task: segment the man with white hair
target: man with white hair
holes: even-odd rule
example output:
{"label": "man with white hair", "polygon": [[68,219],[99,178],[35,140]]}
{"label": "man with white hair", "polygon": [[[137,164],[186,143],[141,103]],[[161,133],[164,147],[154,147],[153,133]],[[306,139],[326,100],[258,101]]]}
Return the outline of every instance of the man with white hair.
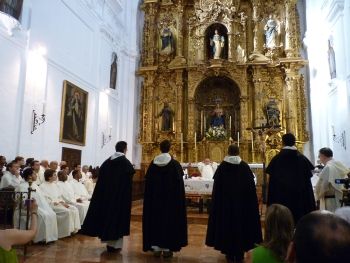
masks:
{"label": "man with white hair", "polygon": [[201,174],[202,179],[208,180],[212,180],[215,172],[217,168],[218,164],[215,162],[211,162],[209,158],[205,158],[203,162],[199,162],[198,164],[198,168]]}

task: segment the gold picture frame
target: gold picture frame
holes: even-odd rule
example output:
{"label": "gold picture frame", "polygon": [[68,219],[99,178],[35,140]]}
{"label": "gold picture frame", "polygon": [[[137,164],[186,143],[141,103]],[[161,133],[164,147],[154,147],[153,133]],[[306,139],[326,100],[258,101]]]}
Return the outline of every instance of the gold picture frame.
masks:
{"label": "gold picture frame", "polygon": [[86,136],[87,113],[88,109],[88,92],[84,90],[72,83],[64,79],[63,86],[61,110],[60,135],[60,142],[78,145],[85,146]]}

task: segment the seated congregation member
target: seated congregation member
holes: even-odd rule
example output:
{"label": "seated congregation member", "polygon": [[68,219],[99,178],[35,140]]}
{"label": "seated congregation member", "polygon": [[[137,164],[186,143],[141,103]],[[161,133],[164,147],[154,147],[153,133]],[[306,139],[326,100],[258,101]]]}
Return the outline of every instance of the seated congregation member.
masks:
{"label": "seated congregation member", "polygon": [[83,183],[85,183],[85,181],[89,179],[92,175],[90,171],[89,172],[89,168],[88,165],[84,165],[82,168],[81,175],[81,179],[79,180]]}
{"label": "seated congregation member", "polygon": [[0,185],[0,189],[5,188],[14,188],[18,187],[23,180],[21,176],[20,175],[20,168],[18,163],[14,161],[12,161],[12,162],[8,164],[8,171],[5,171],[1,179]]}
{"label": "seated congregation member", "polygon": [[316,204],[311,180],[314,167],[310,161],[302,154],[297,149],[295,145],[296,139],[294,135],[290,133],[282,135],[282,141],[283,147],[277,155],[273,157],[266,169],[266,173],[270,175],[269,181],[267,202],[268,206],[275,203],[281,204],[289,208],[293,215],[294,221],[296,224],[302,216],[316,210]]}
{"label": "seated congregation member", "polygon": [[[58,240],[58,233],[56,213],[52,209],[46,200],[44,196],[39,187],[35,183],[36,179],[36,175],[31,168],[26,168],[23,172],[23,177],[24,181],[16,188],[16,191],[23,192],[28,192],[29,185],[28,181],[32,180],[31,188],[35,191],[31,192],[31,197],[35,199],[37,203],[38,207],[38,230],[33,240],[34,243],[41,242],[45,241],[46,243]],[[24,209],[22,213],[21,220],[21,228],[25,228],[26,220],[26,209]],[[18,216],[18,211],[16,211],[15,216],[19,217]],[[15,223],[19,221],[15,219]]]}
{"label": "seated congregation member", "polygon": [[143,249],[145,252],[153,250],[155,256],[160,256],[162,253],[165,258],[173,256],[173,252],[180,251],[182,247],[187,246],[187,223],[185,199],[185,192],[183,178],[183,170],[179,162],[173,159],[169,153],[171,145],[169,140],[165,140],[160,143],[161,154],[155,157],[149,167],[145,176],[145,188],[143,208]]}
{"label": "seated congregation member", "polygon": [[119,141],[115,147],[116,152],[103,163],[100,169],[99,178],[92,196],[88,212],[82,227],[82,234],[94,237],[99,237],[102,242],[106,243],[107,251],[113,253],[118,253],[123,247],[123,237],[130,235],[130,226],[132,195],[132,179],[135,171],[132,165],[125,155],[127,150],[127,143],[124,141]]}
{"label": "seated congregation member", "polygon": [[92,196],[92,194],[96,185],[97,179],[97,172],[93,173],[95,174],[91,174],[89,178],[88,177],[84,183],[84,187],[85,186],[90,196]]}
{"label": "seated congregation member", "polygon": [[58,162],[56,161],[51,161],[49,165],[49,169],[53,170],[57,172],[58,170]]}
{"label": "seated congregation member", "polygon": [[33,171],[33,172],[36,176],[35,175],[36,180],[35,181],[36,185],[40,185],[40,179],[39,181],[40,171],[40,162],[37,160],[33,160],[30,165],[30,167]]}
{"label": "seated congregation member", "polygon": [[80,182],[81,177],[81,173],[79,171],[75,170],[73,170],[72,172],[73,180],[69,182],[71,184],[74,191],[75,197],[76,199],[80,199],[84,201],[89,201],[89,200],[91,197],[85,187],[82,182]]}
{"label": "seated congregation member", "polygon": [[31,157],[32,158],[27,158],[25,162],[25,167],[31,167],[32,160],[33,162],[35,159]]}
{"label": "seated congregation member", "polygon": [[340,162],[333,159],[333,151],[329,148],[323,148],[319,150],[319,158],[321,163],[325,165],[321,172],[319,174],[319,179],[316,185],[316,194],[317,198],[320,202],[320,210],[327,210],[333,212],[341,206],[341,202],[343,195],[342,188],[343,190],[343,184],[336,184],[335,181],[337,179],[342,179],[346,178],[348,173],[350,172],[348,168],[346,167]]}
{"label": "seated congregation member", "polygon": [[259,246],[255,248],[247,253],[247,258],[245,259],[245,263],[262,263],[266,262],[271,263],[283,263],[287,255],[288,247],[293,237],[294,226],[293,217],[290,211],[287,207],[278,204],[273,204],[267,209],[265,221],[265,227],[264,242]]}
{"label": "seated congregation member", "polygon": [[292,263],[339,263],[349,262],[350,256],[350,225],[348,222],[332,213],[325,211],[316,211],[303,217],[297,224],[293,239],[289,247],[287,255],[287,262]]}
{"label": "seated congregation member", "polygon": [[14,161],[19,165],[20,170],[20,174],[22,174],[22,172],[25,167],[25,162],[24,157],[20,156],[16,156]]}
{"label": "seated congregation member", "polygon": [[218,164],[215,162],[211,162],[209,158],[206,158],[203,162],[199,162],[198,164],[198,168],[201,174],[201,177],[204,179],[208,180],[212,180],[215,172],[217,168]]}
{"label": "seated congregation member", "polygon": [[256,244],[262,242],[262,237],[257,195],[254,180],[254,176],[247,163],[242,160],[239,156],[239,148],[235,145],[228,146],[228,154],[218,168],[214,176],[214,182],[212,196],[212,206],[209,217],[206,240],[206,245],[214,248],[225,254],[228,262],[242,262],[244,257],[244,252],[254,248]]}
{"label": "seated congregation member", "polygon": [[0,172],[5,172],[6,170],[6,162],[7,164],[6,160],[6,157],[1,155],[0,156]]}
{"label": "seated congregation member", "polygon": [[68,177],[68,181],[72,181],[73,179],[73,174],[72,174],[74,170],[79,172],[80,174],[81,172],[81,165],[79,164],[74,164],[73,169],[70,173]]}
{"label": "seated congregation member", "polygon": [[37,231],[37,221],[38,213],[37,211],[38,207],[34,198],[30,203],[30,225],[29,230],[8,229],[4,230],[0,230],[0,263],[19,263],[16,252],[13,248],[14,245],[22,245],[26,244],[32,240],[35,236]]}
{"label": "seated congregation member", "polygon": [[60,190],[55,182],[55,170],[47,169],[44,174],[46,181],[39,186],[49,204],[56,213],[57,217],[58,231],[58,237],[60,238],[68,236],[72,233],[76,233],[81,228],[80,221],[79,213],[77,208],[66,203],[63,198]]}
{"label": "seated congregation member", "polygon": [[79,197],[77,198],[75,195],[73,187],[70,182],[67,181],[67,174],[63,171],[59,171],[58,174],[58,180],[57,185],[60,190],[62,194],[62,196],[65,202],[76,207],[78,209],[81,225],[82,225],[86,216],[88,210],[89,204],[89,202],[84,200]]}
{"label": "seated congregation member", "polygon": [[49,169],[49,164],[48,160],[42,160],[40,163],[40,167],[38,176],[37,181],[36,181],[38,185],[39,185],[45,182],[44,172],[48,169]]}

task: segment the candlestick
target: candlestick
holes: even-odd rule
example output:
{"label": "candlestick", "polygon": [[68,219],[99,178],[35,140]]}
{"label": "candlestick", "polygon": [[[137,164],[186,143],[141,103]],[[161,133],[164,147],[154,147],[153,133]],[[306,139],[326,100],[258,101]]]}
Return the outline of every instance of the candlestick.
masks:
{"label": "candlestick", "polygon": [[232,119],[230,115],[229,120],[229,126],[230,134],[231,136],[232,126]]}
{"label": "candlestick", "polygon": [[251,143],[252,153],[254,150],[254,143],[253,132],[251,132]]}
{"label": "candlestick", "polygon": [[239,132],[238,131],[237,136],[238,148],[240,144],[240,136]]}
{"label": "candlestick", "polygon": [[183,133],[181,133],[181,147],[180,145],[181,149],[181,160],[180,160],[182,164],[183,162]]}
{"label": "candlestick", "polygon": [[206,118],[204,114],[204,134],[206,131]]}
{"label": "candlestick", "polygon": [[197,146],[196,135],[196,131],[194,134],[194,147],[196,150]]}
{"label": "candlestick", "polygon": [[203,111],[201,111],[201,124],[200,122],[201,128],[201,135],[203,138]]}

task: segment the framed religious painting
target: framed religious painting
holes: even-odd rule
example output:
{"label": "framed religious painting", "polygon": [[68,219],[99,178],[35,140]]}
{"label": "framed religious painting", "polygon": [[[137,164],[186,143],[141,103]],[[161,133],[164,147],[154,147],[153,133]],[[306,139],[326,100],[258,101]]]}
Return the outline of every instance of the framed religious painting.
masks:
{"label": "framed religious painting", "polygon": [[61,112],[60,137],[60,142],[68,143],[73,144],[84,146],[85,145],[86,135],[87,111],[88,111],[88,93],[79,87],[70,82],[65,79],[63,86]]}
{"label": "framed religious painting", "polygon": [[67,164],[70,169],[74,169],[72,168],[77,164],[81,164],[81,159],[82,151],[77,149],[62,147],[62,152],[61,159],[62,161],[66,161]]}

